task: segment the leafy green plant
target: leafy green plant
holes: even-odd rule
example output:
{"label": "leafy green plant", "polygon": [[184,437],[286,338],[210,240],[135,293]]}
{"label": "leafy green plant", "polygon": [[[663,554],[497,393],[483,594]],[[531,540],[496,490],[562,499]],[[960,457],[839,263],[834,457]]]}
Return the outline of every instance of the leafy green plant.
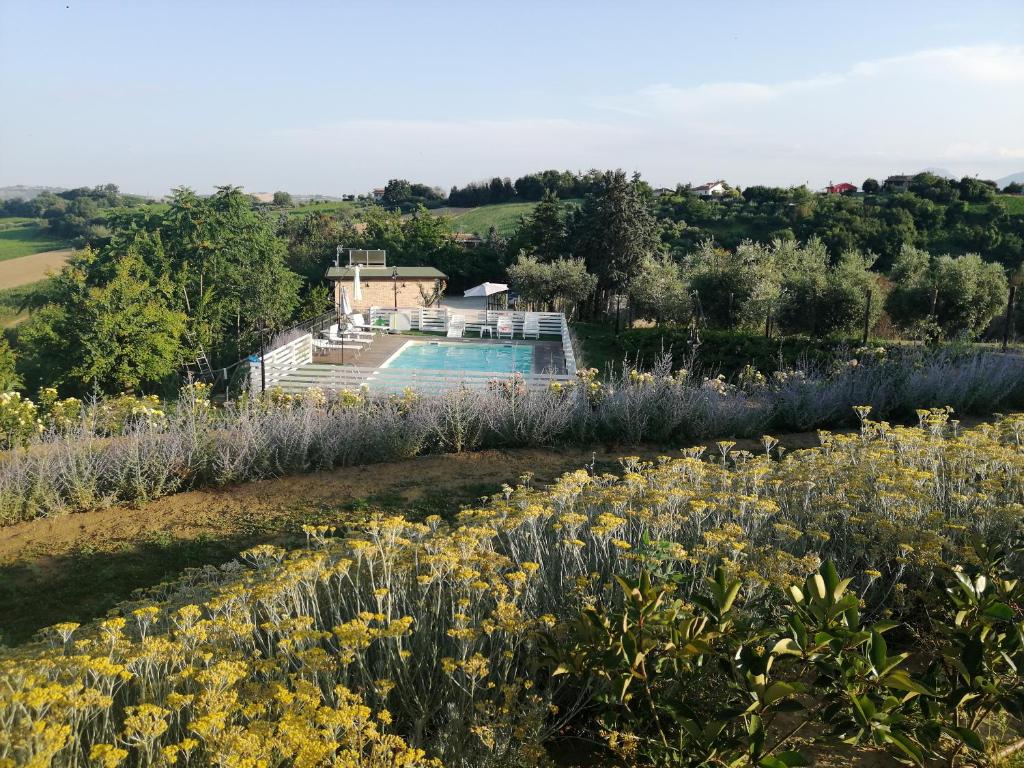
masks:
{"label": "leafy green plant", "polygon": [[[886,749],[899,761],[918,766],[941,760],[952,766],[965,749],[978,757],[989,751],[980,726],[996,713],[1019,719],[1024,706],[1021,586],[1008,567],[1008,553],[984,548],[974,576],[957,569],[946,576],[946,597],[932,617],[936,642],[930,646],[931,659],[905,651],[892,653],[884,636],[900,625],[892,621],[864,622],[856,594],[830,561],[789,591],[789,602],[779,623],[760,617],[752,608],[735,609],[743,585],[720,566],[689,605],[674,596],[676,575],[642,570],[635,581],[616,576],[622,595],[605,608],[584,609],[568,644],[549,640],[548,651],[556,662],[555,675],[572,674],[594,686],[608,747],[625,759],[653,765],[781,767],[811,765],[807,751],[795,749],[797,738],[815,745],[868,745]],[[923,677],[912,670],[928,667]]]}

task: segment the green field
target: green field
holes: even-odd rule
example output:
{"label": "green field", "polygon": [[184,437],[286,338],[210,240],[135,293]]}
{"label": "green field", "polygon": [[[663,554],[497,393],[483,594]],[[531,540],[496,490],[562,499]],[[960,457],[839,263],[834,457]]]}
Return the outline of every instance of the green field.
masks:
{"label": "green field", "polygon": [[67,243],[56,237],[44,227],[39,225],[35,220],[18,217],[5,217],[0,219],[0,260],[12,259],[46,251],[54,250],[66,247]]}
{"label": "green field", "polygon": [[0,290],[0,327],[5,329],[18,325],[28,317],[28,311],[21,309],[22,304],[31,293],[43,286],[46,280],[7,289]]}
{"label": "green field", "polygon": [[328,202],[314,203],[281,210],[290,217],[302,216],[316,212],[335,215],[340,214],[354,214],[361,204],[354,201],[326,201]]}
{"label": "green field", "polygon": [[1003,205],[1006,209],[1008,213],[1015,215],[1024,215],[1024,195],[1000,195],[996,197]]}

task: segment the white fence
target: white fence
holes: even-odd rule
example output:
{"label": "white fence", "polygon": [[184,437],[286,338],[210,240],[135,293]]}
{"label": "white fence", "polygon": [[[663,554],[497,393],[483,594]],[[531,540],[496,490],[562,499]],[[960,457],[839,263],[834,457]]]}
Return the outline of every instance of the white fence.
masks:
{"label": "white fence", "polygon": [[261,366],[266,365],[266,386],[269,388],[286,375],[312,363],[312,355],[313,347],[311,334],[307,333],[267,353],[261,362],[258,357],[250,363],[250,391],[259,392],[262,383],[261,378]]}
{"label": "white fence", "polygon": [[[376,368],[322,364],[310,364],[274,377],[274,386],[287,393],[298,394],[315,387],[325,392],[354,391],[366,386],[371,392],[383,394],[401,393],[408,388],[420,393],[434,394],[459,388],[482,389],[516,383],[530,389],[547,388],[552,382],[566,382],[571,378],[565,375],[531,374],[517,374],[471,371]],[[268,367],[268,388],[272,376]]]}
{"label": "white fence", "polygon": [[540,333],[545,336],[557,336],[561,341],[565,357],[566,374],[572,377],[576,375],[577,367],[572,341],[565,315],[557,312],[540,312],[530,313],[519,311],[491,310],[460,310],[456,311],[446,308],[425,308],[421,307],[392,309],[374,308],[370,310],[371,324],[378,318],[388,318],[397,312],[409,318],[412,330],[428,332],[446,333],[448,326],[449,318],[456,314],[465,317],[467,331],[472,332],[477,330],[482,326],[494,327],[500,314],[511,316],[513,325],[513,335],[522,338],[524,319],[527,314],[535,315],[538,320]]}

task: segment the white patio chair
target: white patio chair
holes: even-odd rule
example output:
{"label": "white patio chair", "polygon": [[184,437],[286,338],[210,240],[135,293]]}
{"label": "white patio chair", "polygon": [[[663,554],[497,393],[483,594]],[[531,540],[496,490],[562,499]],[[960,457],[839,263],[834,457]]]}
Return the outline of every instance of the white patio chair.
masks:
{"label": "white patio chair", "polygon": [[460,314],[452,314],[449,319],[447,334],[447,338],[462,338],[465,332],[466,324],[465,316]]}
{"label": "white patio chair", "polygon": [[522,338],[527,339],[541,339],[541,316],[536,312],[526,312],[522,319]]}
{"label": "white patio chair", "polygon": [[514,335],[514,326],[512,316],[507,314],[502,314],[497,317],[497,322],[496,329],[498,339],[502,338],[507,335],[508,339],[512,339]]}
{"label": "white patio chair", "polygon": [[372,334],[361,331],[357,331],[341,330],[339,324],[333,324],[327,331],[324,336],[327,341],[334,344],[346,344],[357,345],[360,347],[369,345],[372,340]]}

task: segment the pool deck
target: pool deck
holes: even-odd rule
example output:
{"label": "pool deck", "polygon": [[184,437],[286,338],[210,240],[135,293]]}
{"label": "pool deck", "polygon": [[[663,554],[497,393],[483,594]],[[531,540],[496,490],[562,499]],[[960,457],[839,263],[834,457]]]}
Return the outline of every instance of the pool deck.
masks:
{"label": "pool deck", "polygon": [[515,340],[466,337],[460,339],[431,335],[378,334],[370,346],[357,354],[347,350],[343,353],[338,350],[318,350],[314,356],[313,364],[322,365],[355,366],[363,368],[378,368],[406,343],[411,341],[452,343],[529,345],[534,347],[534,359],[532,373],[564,375],[566,371],[563,351],[561,343],[556,341],[513,339]]}

